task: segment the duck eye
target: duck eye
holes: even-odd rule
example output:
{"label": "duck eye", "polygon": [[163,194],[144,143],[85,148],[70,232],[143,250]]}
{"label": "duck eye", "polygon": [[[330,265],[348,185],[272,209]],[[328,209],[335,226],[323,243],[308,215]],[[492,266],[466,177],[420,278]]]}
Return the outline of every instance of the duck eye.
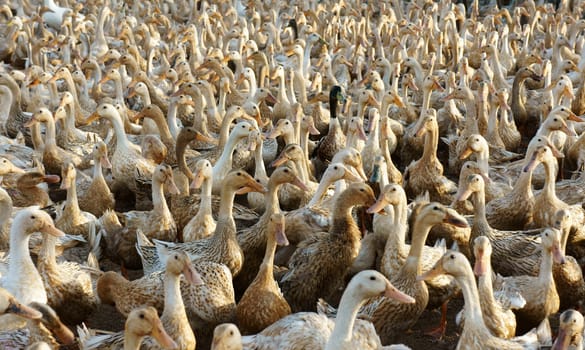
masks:
{"label": "duck eye", "polygon": [[241,176],[242,174],[243,173],[239,172],[238,171],[237,176]]}
{"label": "duck eye", "polygon": [[34,220],[35,218],[36,220],[36,216],[35,215],[31,215],[31,217],[30,218]]}
{"label": "duck eye", "polygon": [[234,332],[232,331],[230,331],[230,336],[233,336],[234,334]]}
{"label": "duck eye", "polygon": [[140,313],[139,316],[139,318],[144,319],[145,317],[146,316],[142,313]]}
{"label": "duck eye", "polygon": [[450,257],[450,259],[455,259],[455,255],[453,254],[451,254]]}
{"label": "duck eye", "polygon": [[334,170],[337,170],[338,168],[338,166],[334,166]]}
{"label": "duck eye", "polygon": [[287,173],[289,172],[288,169],[285,169],[284,172]]}
{"label": "duck eye", "polygon": [[360,192],[364,192],[364,189],[360,189]]}
{"label": "duck eye", "polygon": [[175,255],[175,260],[178,260],[178,255]]}

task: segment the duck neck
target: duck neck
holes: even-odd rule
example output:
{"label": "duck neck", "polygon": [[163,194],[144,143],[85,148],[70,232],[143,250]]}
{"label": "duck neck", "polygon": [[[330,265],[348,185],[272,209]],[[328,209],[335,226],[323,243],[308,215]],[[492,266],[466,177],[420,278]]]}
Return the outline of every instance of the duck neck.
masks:
{"label": "duck neck", "polygon": [[493,305],[497,302],[493,294],[492,276],[491,259],[489,256],[484,257],[485,261],[486,270],[484,274],[478,278],[478,289],[482,290],[482,293],[484,300],[487,299],[486,301],[488,305]]}
{"label": "duck neck", "polygon": [[95,181],[100,180],[105,181],[103,174],[102,167],[100,160],[100,157],[94,157],[93,177],[93,181]]}
{"label": "duck neck", "polygon": [[171,134],[173,139],[176,140],[178,136],[179,132],[179,129],[177,123],[177,118],[178,104],[174,101],[172,101],[169,105],[168,109],[167,122],[168,128]]}
{"label": "duck neck", "polygon": [[481,189],[473,194],[474,212],[474,222],[473,224],[474,228],[473,232],[480,232],[486,236],[490,236],[491,232],[491,228],[488,222],[486,217],[485,200],[485,188],[481,188]]}
{"label": "duck neck", "polygon": [[466,115],[465,117],[466,123],[464,132],[468,135],[475,134],[480,134],[478,125],[476,104],[473,98],[465,98],[466,111]]}
{"label": "duck neck", "polygon": [[212,182],[210,178],[205,178],[201,188],[200,202],[200,206],[199,210],[202,214],[211,215],[212,213]]}
{"label": "duck neck", "polygon": [[65,206],[63,209],[64,213],[66,211],[74,217],[78,217],[81,213],[78,202],[76,187],[76,181],[74,177],[70,182],[69,187],[67,191],[67,196]]}
{"label": "duck neck", "polygon": [[279,85],[278,94],[277,98],[279,102],[284,103],[290,103],[287,96],[286,89],[285,79],[284,75],[280,75],[282,76],[279,76]]}
{"label": "duck neck", "polygon": [[229,139],[230,134],[230,130],[229,129],[231,124],[237,116],[237,113],[229,113],[231,114],[226,114],[222,121],[218,140],[218,144],[217,148],[220,149],[224,150],[227,143]]}
{"label": "duck neck", "polygon": [[[483,333],[490,334],[483,320],[482,312],[479,303],[479,294],[475,280],[473,277],[473,273],[469,264],[465,264],[464,267],[467,271],[464,275],[456,277],[457,281],[461,288],[465,303],[465,307],[464,308],[466,324],[465,329],[479,330]],[[487,279],[491,278],[491,275],[486,275]]]}
{"label": "duck neck", "polygon": [[482,148],[478,153],[477,151],[476,157],[478,166],[481,172],[487,176],[489,176],[489,149],[487,148]]}
{"label": "duck neck", "polygon": [[179,318],[187,320],[187,317],[181,293],[180,284],[180,275],[175,274],[167,271],[164,278],[164,308],[163,313],[161,317],[162,320],[169,319],[175,319]]}
{"label": "duck neck", "polygon": [[545,182],[544,187],[541,194],[542,195],[547,197],[556,199],[557,198],[555,190],[555,184],[556,172],[554,164],[550,161],[543,162],[545,173]]}
{"label": "duck neck", "polygon": [[309,208],[314,206],[320,203],[322,198],[325,194],[331,184],[330,180],[323,177],[319,183],[318,187],[310,201],[307,205]]}
{"label": "duck neck", "polygon": [[67,112],[65,117],[65,121],[64,123],[66,135],[68,138],[68,136],[73,134],[76,128],[75,123],[75,114],[76,112],[74,104],[68,104],[67,107]]}
{"label": "duck neck", "polygon": [[260,142],[256,147],[254,155],[255,159],[255,178],[264,181],[267,179],[267,175],[265,166],[263,158],[263,154],[262,145]]}
{"label": "duck neck", "polygon": [[516,184],[512,190],[512,196],[516,197],[516,198],[520,197],[525,198],[532,197],[533,195],[531,185],[532,171],[526,172],[522,171],[521,175],[520,175]]}
{"label": "duck neck", "polygon": [[56,138],[56,134],[55,123],[51,115],[48,119],[47,117],[46,125],[45,146],[45,150],[49,149],[50,150],[55,150],[57,149]]}
{"label": "duck neck", "polygon": [[555,287],[554,283],[553,274],[553,270],[552,272],[553,265],[552,248],[548,247],[543,247],[543,252],[540,267],[539,274],[539,278],[538,276],[540,282],[546,285],[551,285],[552,283],[553,288]]}
{"label": "duck neck", "polygon": [[222,170],[228,167],[231,169],[232,162],[233,158],[233,153],[235,148],[237,144],[242,138],[238,134],[234,132],[230,136],[226,145],[220,157],[217,161],[213,168],[214,177],[214,181],[219,178],[215,176],[217,171]]}
{"label": "duck neck", "polygon": [[[221,190],[220,199],[220,205],[218,217],[218,221],[227,220],[231,220],[233,223],[233,218],[232,213],[234,200],[235,196],[235,192],[233,188],[229,186],[222,186]],[[235,222],[234,225],[235,227]]]}
{"label": "duck neck", "polygon": [[106,117],[111,122],[116,138],[116,151],[127,150],[131,148],[130,143],[127,138],[126,132],[125,132],[123,123],[122,122],[121,117],[118,112],[118,116]]}
{"label": "duck neck", "polygon": [[350,198],[351,194],[346,190],[340,194],[336,201],[335,205],[335,209],[333,215],[331,228],[330,233],[334,235],[345,236],[353,232],[352,228],[358,229],[357,226],[352,217],[351,214],[352,209],[355,205]]}
{"label": "duck neck", "polygon": [[159,181],[153,181],[152,186],[152,193],[153,211],[160,213],[168,213],[169,211],[164,194],[163,187],[165,186]]}
{"label": "duck neck", "polygon": [[[123,90],[122,81],[121,79],[115,78],[114,80],[113,78],[115,89],[115,98],[117,103],[123,104],[125,103]],[[144,97],[141,96],[143,99],[144,101]],[[145,100],[145,104],[146,106],[146,102]]]}
{"label": "duck neck", "polygon": [[421,274],[421,268],[420,259],[422,252],[424,246],[428,235],[432,226],[427,224],[423,222],[417,218],[414,223],[413,232],[413,236],[411,245],[406,262],[405,267],[409,271],[417,276]]}
{"label": "duck neck", "polygon": [[191,180],[195,177],[187,164],[185,154],[186,148],[189,142],[190,141],[183,137],[178,137],[176,145],[176,156],[179,168],[188,179]]}
{"label": "duck neck", "polygon": [[175,143],[174,139],[171,133],[163,115],[162,114],[159,114],[151,116],[151,118],[155,123],[157,126],[160,136],[162,142],[166,145],[170,145]]}
{"label": "duck neck", "polygon": [[425,142],[422,156],[420,161],[430,161],[437,158],[436,157],[438,146],[438,131],[435,127],[431,127],[427,132],[425,138]]}
{"label": "duck neck", "polygon": [[275,238],[273,233],[271,232],[268,237],[266,243],[266,247],[264,256],[261,264],[259,270],[258,276],[256,280],[267,282],[274,281],[273,273],[274,267],[274,263],[275,251],[277,246]]}
{"label": "duck neck", "polygon": [[359,309],[365,299],[362,297],[352,289],[344,291],[340,301],[339,308],[335,321],[335,325],[325,349],[327,350],[340,349],[344,347],[343,344],[346,344],[351,341],[354,323]]}

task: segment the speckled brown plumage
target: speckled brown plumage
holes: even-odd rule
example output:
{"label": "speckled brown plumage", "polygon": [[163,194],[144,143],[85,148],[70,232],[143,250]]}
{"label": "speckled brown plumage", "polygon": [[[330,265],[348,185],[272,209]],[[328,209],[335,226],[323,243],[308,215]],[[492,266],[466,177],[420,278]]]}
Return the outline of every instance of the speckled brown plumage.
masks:
{"label": "speckled brown plumage", "polygon": [[340,286],[344,279],[344,275],[351,265],[359,252],[361,233],[351,215],[351,209],[357,205],[372,205],[375,200],[374,194],[370,187],[365,184],[351,184],[339,197],[335,205],[331,227],[329,232],[321,232],[315,233],[307,239],[299,244],[298,248],[289,261],[289,271],[280,281],[282,291],[294,312],[315,310],[318,298],[322,296],[329,296]]}

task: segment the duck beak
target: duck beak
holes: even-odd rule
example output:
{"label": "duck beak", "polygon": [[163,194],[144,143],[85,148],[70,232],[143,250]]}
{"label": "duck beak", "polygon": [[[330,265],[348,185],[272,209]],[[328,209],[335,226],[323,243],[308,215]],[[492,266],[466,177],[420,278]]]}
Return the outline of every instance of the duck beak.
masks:
{"label": "duck beak", "polygon": [[460,155],[459,158],[461,160],[467,159],[473,152],[473,151],[470,147],[466,147]]}
{"label": "duck beak", "polygon": [[396,106],[400,108],[404,108],[405,106],[405,105],[401,97],[399,96],[395,96],[393,101]]}
{"label": "duck beak", "polygon": [[282,132],[276,127],[274,127],[266,136],[267,139],[273,139],[281,135]]}
{"label": "duck beak", "polygon": [[343,179],[349,182],[359,182],[363,181],[361,177],[352,171],[351,167],[344,172],[342,179]]}
{"label": "duck beak", "polygon": [[475,275],[479,277],[485,275],[487,271],[487,260],[484,255],[484,251],[483,250],[479,250],[475,261],[474,270]]}
{"label": "duck beak", "polygon": [[577,136],[577,134],[565,124],[561,127],[561,131],[568,135],[569,136]]}
{"label": "duck beak", "polygon": [[[109,81],[110,80],[109,77],[105,76],[97,83],[100,85],[105,83]],[[53,78],[55,78],[54,76]]]}
{"label": "duck beak", "polygon": [[136,96],[136,91],[137,90],[133,89],[127,94],[127,98],[131,98],[135,96]]}
{"label": "duck beak", "polygon": [[75,336],[71,330],[65,325],[59,321],[60,325],[59,329],[53,330],[60,343],[64,344],[65,345],[70,345],[74,343],[75,341]]}
{"label": "duck beak", "polygon": [[567,332],[564,328],[560,328],[558,334],[558,335],[551,349],[552,350],[562,350],[567,349],[569,348],[570,340],[571,340]]}
{"label": "duck beak", "polygon": [[6,310],[7,313],[11,313],[28,319],[39,319],[43,317],[42,313],[33,308],[20,303],[15,299],[11,299],[8,307]]}
{"label": "duck beak", "polygon": [[165,330],[160,319],[157,317],[154,321],[153,327],[151,335],[163,348],[170,349],[176,349],[179,347],[172,338],[168,334]]}
{"label": "duck beak", "polygon": [[176,195],[180,194],[180,191],[177,186],[172,177],[169,177],[165,182],[166,187],[167,185],[167,189],[171,195]]}
{"label": "duck beak", "polygon": [[272,104],[273,105],[277,103],[277,100],[275,96],[270,93],[269,92],[265,100],[268,104]]}
{"label": "duck beak", "polygon": [[236,191],[236,194],[245,194],[251,192],[256,192],[263,193],[267,192],[266,188],[261,184],[253,179],[251,179],[245,186]]}
{"label": "duck beak", "polygon": [[415,303],[415,299],[412,297],[400,291],[396,288],[389,282],[387,280],[386,284],[386,288],[384,294],[385,297],[394,299],[403,303],[406,303],[411,304]]}
{"label": "duck beak", "polygon": [[309,189],[301,179],[295,176],[295,178],[292,183],[294,185],[298,187],[303,191],[308,192],[309,190]]}
{"label": "duck beak", "polygon": [[308,128],[309,134],[312,135],[320,135],[320,133],[318,129],[312,124],[310,124]]}
{"label": "duck beak", "polygon": [[52,76],[48,81],[48,83],[54,83],[58,80],[60,79],[58,75],[56,75],[56,74]]}
{"label": "duck beak", "polygon": [[41,83],[40,79],[37,78],[35,79],[28,84],[28,87],[33,87],[39,85]]}
{"label": "duck beak", "polygon": [[24,127],[30,128],[31,127],[37,123],[39,121],[37,120],[36,120],[34,116],[29,120],[29,121],[24,124]]}
{"label": "duck beak", "polygon": [[364,127],[360,125],[358,128],[357,132],[358,134],[358,138],[363,141],[366,141],[367,139],[367,137],[363,128]]}
{"label": "duck beak", "polygon": [[383,210],[383,209],[387,204],[383,198],[382,199],[383,195],[381,195],[379,199],[371,206],[365,211],[370,214],[374,214],[379,212]]}
{"label": "duck beak", "polygon": [[421,275],[417,276],[417,281],[426,281],[434,278],[441,275],[445,274],[445,271],[442,265],[442,259],[439,259],[432,269],[426,272]]}
{"label": "duck beak", "polygon": [[195,136],[195,140],[203,142],[205,142],[217,145],[218,144],[218,140],[207,136],[202,134],[202,133],[197,132]]}
{"label": "duck beak", "polygon": [[204,283],[200,275],[194,268],[190,262],[184,266],[182,273],[185,277],[186,279],[191,285],[196,286],[204,285]]}
{"label": "duck beak", "polygon": [[282,246],[288,246],[289,242],[286,236],[285,231],[285,223],[283,219],[282,221],[278,222],[275,227],[276,233],[276,241],[277,245]]}
{"label": "duck beak", "polygon": [[283,164],[290,159],[284,155],[283,155],[279,157],[278,158],[271,162],[270,166],[274,168],[275,168],[282,165]]}
{"label": "duck beak", "polygon": [[100,159],[101,166],[102,166],[107,169],[111,169],[112,167],[112,165],[109,160],[107,156],[101,156]]}
{"label": "duck beak", "polygon": [[426,133],[426,129],[424,128],[424,124],[421,124],[421,125],[417,130],[415,133],[416,138],[417,137],[421,137]]}
{"label": "duck beak", "polygon": [[194,189],[198,189],[201,187],[204,180],[204,176],[202,175],[201,171],[197,171],[194,175],[194,178],[190,186],[190,187]]}
{"label": "duck beak", "polygon": [[98,119],[99,117],[99,113],[98,115],[97,111],[93,113],[85,119],[85,123],[88,124],[92,123],[93,121]]}
{"label": "duck beak", "polygon": [[568,117],[568,121],[569,120],[576,122],[581,122],[585,121],[585,120],[581,118],[582,117],[576,115],[576,114],[571,111],[570,112]]}
{"label": "duck beak", "polygon": [[248,149],[250,152],[254,152],[255,151],[257,147],[257,143],[256,140],[248,140]]}
{"label": "duck beak", "polygon": [[458,193],[455,199],[456,202],[464,201],[468,199],[471,196],[472,192],[470,189],[466,189],[460,192],[458,190]]}
{"label": "duck beak", "polygon": [[55,237],[61,237],[65,236],[65,233],[58,229],[52,224],[46,224],[48,225],[44,225],[40,230],[40,232],[51,235]]}
{"label": "duck beak", "polygon": [[560,243],[558,241],[554,243],[552,248],[553,258],[556,264],[565,264],[566,261],[564,253],[562,252],[560,247]]}
{"label": "duck beak", "polygon": [[46,175],[45,177],[44,175],[43,181],[49,184],[57,183],[62,179],[57,175]]}
{"label": "duck beak", "polygon": [[450,224],[456,226],[456,227],[465,228],[469,227],[469,226],[466,220],[458,214],[455,210],[447,208],[448,211],[446,216],[443,220],[444,223]]}
{"label": "duck beak", "polygon": [[536,160],[536,152],[535,152],[528,163],[524,168],[524,172],[529,172],[533,171],[540,162]]}

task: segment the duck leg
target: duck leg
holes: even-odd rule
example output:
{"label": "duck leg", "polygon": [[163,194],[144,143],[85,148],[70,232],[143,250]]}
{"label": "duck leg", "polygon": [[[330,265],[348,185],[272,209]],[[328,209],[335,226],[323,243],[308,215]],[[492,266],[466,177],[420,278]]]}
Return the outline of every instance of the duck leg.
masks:
{"label": "duck leg", "polygon": [[441,306],[441,318],[440,323],[438,327],[426,332],[425,334],[430,336],[438,340],[440,340],[444,337],[446,329],[447,323],[447,307],[448,301],[445,301]]}

